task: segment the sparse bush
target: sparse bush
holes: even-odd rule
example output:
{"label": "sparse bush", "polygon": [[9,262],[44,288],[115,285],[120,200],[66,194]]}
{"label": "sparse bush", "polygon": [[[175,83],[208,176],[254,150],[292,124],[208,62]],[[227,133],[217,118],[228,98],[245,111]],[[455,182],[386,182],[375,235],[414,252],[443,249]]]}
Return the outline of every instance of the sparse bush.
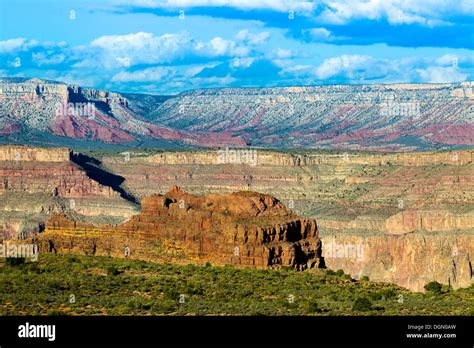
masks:
{"label": "sparse bush", "polygon": [[112,265],[107,267],[107,272],[109,276],[116,276],[120,274],[122,272],[115,266]]}
{"label": "sparse bush", "polygon": [[[0,308],[0,315],[44,315],[51,314],[98,315],[106,313],[110,315],[291,315],[346,315],[353,310],[352,314],[400,315],[400,303],[395,300],[401,293],[405,299],[403,314],[416,315],[448,314],[453,315],[472,315],[473,311],[471,304],[474,291],[474,286],[447,292],[447,286],[442,285],[442,295],[425,300],[433,294],[414,293],[396,286],[373,282],[361,283],[347,282],[348,275],[337,276],[335,271],[321,270],[314,272],[297,272],[290,270],[282,271],[209,266],[189,266],[166,264],[142,263],[135,261],[95,256],[95,257],[75,255],[77,261],[72,266],[67,255],[44,255],[38,263],[28,262],[23,266],[12,268],[0,263],[0,293],[9,305]],[[76,304],[68,304],[69,311],[62,310],[65,297],[57,294],[75,294]],[[103,276],[109,272],[113,274],[122,273],[127,269],[133,270],[125,276]],[[180,303],[180,294],[185,294],[186,303]],[[295,296],[293,303],[289,301],[289,293]],[[32,283],[37,285],[34,292],[30,291]],[[32,270],[39,266],[39,272]]]}
{"label": "sparse bush", "polygon": [[367,296],[371,297],[369,298],[375,301],[380,300],[381,300],[383,296],[381,292],[377,291],[378,292],[373,292],[369,293],[369,295]]}
{"label": "sparse bush", "polygon": [[25,258],[21,257],[7,257],[6,260],[6,264],[10,266],[16,266],[25,264]]}
{"label": "sparse bush", "polygon": [[388,300],[393,299],[395,299],[397,295],[397,291],[393,288],[385,288],[387,289],[382,289],[380,292],[384,299]]}
{"label": "sparse bush", "polygon": [[435,294],[440,294],[442,289],[442,285],[439,283],[435,281],[433,281],[428,283],[424,286],[424,288],[425,290],[431,292]]}
{"label": "sparse bush", "polygon": [[368,298],[364,297],[358,297],[354,302],[352,308],[353,311],[369,311],[373,309],[372,303]]}
{"label": "sparse bush", "polygon": [[69,263],[73,263],[80,262],[80,261],[77,257],[73,256],[69,256],[67,259],[67,260]]}
{"label": "sparse bush", "polygon": [[351,281],[353,280],[351,276],[348,274],[343,274],[342,277],[342,279],[346,280]]}
{"label": "sparse bush", "polygon": [[308,301],[307,308],[308,313],[316,313],[320,312],[320,310],[317,302],[313,300],[309,302]]}
{"label": "sparse bush", "polygon": [[28,271],[34,273],[38,274],[41,273],[41,270],[38,264],[39,263],[34,262],[30,264],[29,263]]}

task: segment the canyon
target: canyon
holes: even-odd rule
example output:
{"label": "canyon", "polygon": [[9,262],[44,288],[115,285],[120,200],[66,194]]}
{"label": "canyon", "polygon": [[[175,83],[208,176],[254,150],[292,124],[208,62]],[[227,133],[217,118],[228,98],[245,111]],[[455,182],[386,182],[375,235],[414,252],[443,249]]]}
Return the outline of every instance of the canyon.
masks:
{"label": "canyon", "polygon": [[12,238],[25,238],[43,231],[47,217],[60,212],[68,212],[73,216],[86,217],[94,221],[99,220],[121,221],[134,214],[139,207],[135,202],[122,198],[120,190],[114,184],[114,180],[125,180],[99,169],[94,172],[86,169],[86,163],[74,162],[75,156],[72,151],[66,148],[35,148],[20,146],[0,146],[0,237],[5,239]]}
{"label": "canyon", "polygon": [[[126,245],[132,257],[173,262],[208,262],[249,267],[267,267],[271,265],[284,265],[302,269],[325,265],[332,269],[341,269],[357,278],[367,276],[373,281],[392,282],[416,291],[423,291],[424,284],[435,280],[456,288],[469,286],[473,281],[472,256],[474,252],[474,221],[473,150],[406,153],[392,153],[345,151],[274,151],[252,148],[181,151],[127,151],[121,153],[97,150],[81,153],[67,149],[2,146],[0,150],[0,169],[2,176],[0,199],[3,238],[34,238],[44,251],[71,252],[123,257]],[[305,262],[295,261],[295,250],[304,245]],[[274,242],[278,253],[268,254]],[[264,235],[272,235],[273,241],[262,239]],[[235,246],[241,259],[234,259]],[[259,212],[262,201],[266,208]]]}
{"label": "canyon", "polygon": [[222,88],[190,90],[174,96],[160,96],[123,93],[87,88],[55,81],[19,77],[15,78],[0,78],[0,143],[62,146],[80,148],[137,148],[184,149],[222,147],[228,146],[243,147],[249,146],[272,149],[333,149],[368,150],[392,152],[430,151],[444,149],[461,149],[474,145],[474,83],[470,81],[451,84],[336,85],[300,87],[262,88]]}

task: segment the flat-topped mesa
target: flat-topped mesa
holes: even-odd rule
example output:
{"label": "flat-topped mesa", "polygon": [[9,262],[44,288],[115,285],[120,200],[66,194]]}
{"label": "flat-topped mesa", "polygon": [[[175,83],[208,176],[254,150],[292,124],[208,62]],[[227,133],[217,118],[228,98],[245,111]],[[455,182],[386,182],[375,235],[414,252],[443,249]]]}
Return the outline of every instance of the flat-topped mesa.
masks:
{"label": "flat-topped mesa", "polygon": [[142,200],[142,212],[122,224],[97,226],[70,220],[62,215],[55,215],[46,222],[45,232],[37,236],[41,252],[67,252],[114,256],[129,256],[134,258],[152,260],[171,260],[175,262],[186,262],[193,261],[197,263],[209,262],[254,267],[292,267],[300,270],[322,266],[321,245],[315,220],[298,217],[274,197],[253,192],[240,192],[219,195],[197,196],[188,194],[177,187],[173,187],[166,195],[152,195]]}
{"label": "flat-topped mesa", "polygon": [[127,106],[128,102],[126,98],[117,93],[108,91],[89,88],[85,88],[75,85],[70,85],[55,81],[44,80],[35,78],[29,79],[4,79],[0,78],[0,98],[19,97],[32,101],[36,99],[52,99],[56,98],[63,102],[76,102],[84,99],[103,102],[110,105],[113,102],[117,102],[123,105]]}
{"label": "flat-topped mesa", "polygon": [[[331,165],[352,165],[356,164],[367,165],[382,165],[389,164],[405,166],[421,166],[441,164],[456,165],[461,165],[472,163],[474,159],[474,150],[466,150],[408,153],[362,153],[344,152],[336,154],[328,154],[309,152],[301,154],[291,154],[248,148],[224,148],[226,149],[179,152],[168,152],[147,156],[140,156],[134,157],[132,152],[131,162],[149,165],[230,165],[259,166],[310,166],[326,164]],[[104,163],[117,164],[123,163],[123,157],[109,157],[104,159]]]}
{"label": "flat-topped mesa", "polygon": [[71,158],[72,154],[71,150],[67,148],[43,148],[23,146],[6,145],[4,146],[0,146],[0,161],[31,162],[35,161],[38,162],[69,162]]}

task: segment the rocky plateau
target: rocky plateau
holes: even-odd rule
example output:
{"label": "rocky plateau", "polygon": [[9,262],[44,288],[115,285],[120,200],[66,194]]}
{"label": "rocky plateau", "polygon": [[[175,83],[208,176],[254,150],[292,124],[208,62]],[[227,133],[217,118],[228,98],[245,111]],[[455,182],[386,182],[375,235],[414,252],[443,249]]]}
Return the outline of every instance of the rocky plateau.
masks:
{"label": "rocky plateau", "polygon": [[424,150],[459,149],[474,145],[474,83],[469,81],[453,84],[336,85],[304,87],[260,88],[229,88],[190,90],[174,96],[158,96],[122,93],[86,88],[53,81],[23,78],[0,78],[0,142],[9,143],[83,147],[171,148],[175,149],[232,146],[243,147],[250,145],[262,148],[304,148],[365,150],[407,152]]}
{"label": "rocky plateau", "polygon": [[[279,152],[250,148],[189,151],[129,151],[122,153],[94,150],[86,154],[63,148],[43,148],[4,146],[0,148],[0,214],[3,239],[37,238],[43,251],[73,252],[124,257],[125,247],[130,247],[130,257],[179,262],[195,261],[256,267],[279,265],[307,268],[320,264],[319,249],[327,267],[343,270],[355,277],[367,276],[376,281],[393,282],[413,290],[422,291],[425,284],[434,280],[457,287],[469,286],[473,282],[472,257],[474,250],[474,167],[472,150],[463,150],[420,153],[394,153],[338,151],[305,151]],[[304,255],[318,255],[309,262],[295,261],[295,252],[300,246]],[[303,226],[310,226],[311,234],[300,232]],[[264,235],[273,235],[273,229],[278,237],[269,241]],[[267,253],[276,241],[274,257]],[[240,259],[233,259],[236,246]],[[312,240],[307,246],[306,236]]]}

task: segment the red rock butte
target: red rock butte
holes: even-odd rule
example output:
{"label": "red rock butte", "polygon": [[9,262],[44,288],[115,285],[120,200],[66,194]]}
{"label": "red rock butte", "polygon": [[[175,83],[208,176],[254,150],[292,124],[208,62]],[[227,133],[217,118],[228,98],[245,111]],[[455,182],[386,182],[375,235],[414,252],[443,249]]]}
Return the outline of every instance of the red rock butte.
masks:
{"label": "red rock butte", "polygon": [[45,231],[39,235],[35,241],[39,244],[41,252],[72,253],[113,256],[162,261],[226,264],[254,267],[278,267],[285,266],[300,270],[324,266],[321,254],[321,244],[315,219],[303,219],[287,208],[273,196],[246,191],[227,194],[200,196],[190,195],[175,185],[166,195],[155,194],[143,199],[141,212],[122,224],[112,225],[95,225],[71,220],[62,214],[52,216],[46,223]]}

